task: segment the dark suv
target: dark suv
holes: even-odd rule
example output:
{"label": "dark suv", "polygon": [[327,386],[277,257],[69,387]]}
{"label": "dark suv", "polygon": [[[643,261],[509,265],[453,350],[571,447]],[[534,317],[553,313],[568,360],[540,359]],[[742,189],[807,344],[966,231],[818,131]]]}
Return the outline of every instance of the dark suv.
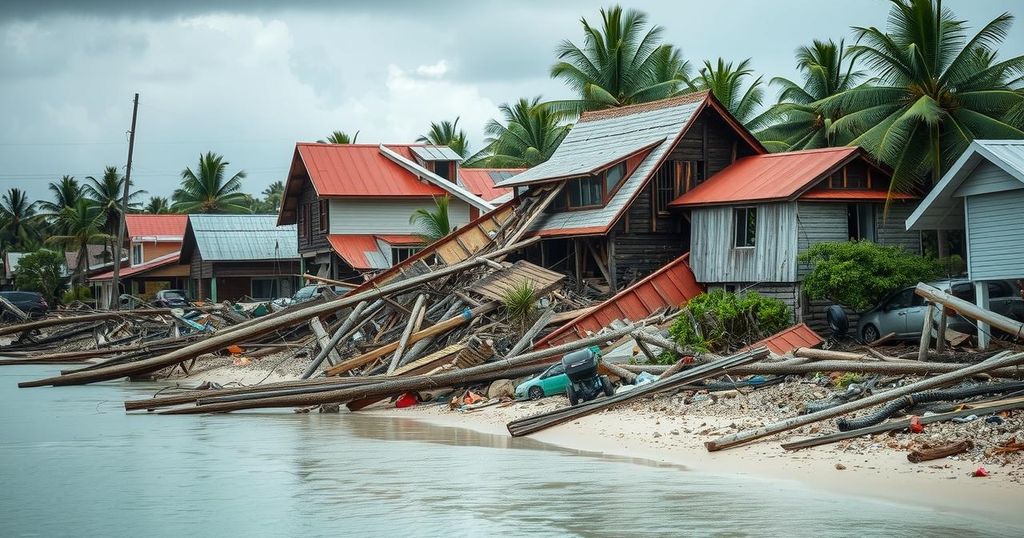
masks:
{"label": "dark suv", "polygon": [[[49,309],[49,305],[40,293],[27,291],[0,291],[0,296],[6,299],[31,317],[40,317],[46,314]],[[0,320],[7,321],[12,321],[17,319],[15,315],[4,308],[0,305]]]}
{"label": "dark suv", "polygon": [[192,306],[183,290],[168,289],[157,291],[153,301],[154,306],[165,308],[187,308]]}

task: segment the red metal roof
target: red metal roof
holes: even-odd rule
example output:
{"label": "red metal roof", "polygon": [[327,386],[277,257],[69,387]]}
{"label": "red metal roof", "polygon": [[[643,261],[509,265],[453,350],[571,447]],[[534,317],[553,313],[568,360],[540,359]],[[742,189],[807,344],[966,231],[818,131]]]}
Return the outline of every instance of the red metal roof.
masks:
{"label": "red metal roof", "polygon": [[[363,196],[384,197],[419,197],[442,196],[447,193],[441,188],[418,179],[415,175],[382,154],[378,144],[340,144],[298,143],[296,147],[298,155],[308,174],[318,195],[322,197],[359,197]],[[408,159],[415,160],[409,145],[390,145],[386,146]],[[293,163],[293,175],[297,163]]]}
{"label": "red metal roof", "polygon": [[[137,266],[122,268],[119,272],[119,278],[125,278],[131,276],[137,276],[143,273],[162,267],[179,263],[180,252],[173,253],[158,257]],[[114,272],[110,271],[89,278],[90,281],[112,280]]]}
{"label": "red metal roof", "polygon": [[829,200],[846,201],[850,200],[879,201],[884,201],[888,199],[897,200],[914,200],[919,197],[909,194],[893,192],[892,193],[882,190],[857,190],[823,189],[809,191],[803,194],[798,198],[801,200]]}
{"label": "red metal roof", "polygon": [[417,235],[407,234],[387,234],[383,235],[377,235],[376,237],[385,242],[392,245],[420,245],[424,243],[423,238]]}
{"label": "red metal roof", "polygon": [[861,154],[861,150],[856,147],[839,147],[749,156],[738,160],[700,185],[673,201],[669,206],[676,207],[709,204],[728,204],[740,202],[789,200],[812,186],[837,168]]}
{"label": "red metal roof", "polygon": [[129,214],[125,217],[127,237],[132,238],[143,237],[162,238],[169,241],[176,237],[179,242],[183,237],[189,215],[177,214]]}
{"label": "red metal roof", "polygon": [[824,341],[820,335],[819,335],[804,323],[800,323],[752,344],[743,349],[749,349],[762,346],[766,346],[774,353],[778,355],[782,355],[801,347],[813,348],[821,345]]}
{"label": "red metal roof", "polygon": [[366,234],[329,234],[327,238],[332,248],[344,261],[356,270],[369,270],[375,268],[367,257],[366,252],[379,252],[380,248],[374,235]]}
{"label": "red metal roof", "polygon": [[630,287],[625,289],[590,311],[565,324],[539,341],[533,348],[550,347],[584,338],[590,333],[595,333],[612,323],[615,319],[636,321],[648,317],[660,309],[668,307],[678,308],[705,291],[703,287],[698,284],[688,264],[688,252]]}
{"label": "red metal roof", "polygon": [[503,173],[517,174],[526,169],[499,169],[477,168],[460,168],[459,173],[462,183],[467,190],[487,201],[491,201],[513,191],[511,188],[499,188],[494,186],[495,180],[492,176],[492,172]]}

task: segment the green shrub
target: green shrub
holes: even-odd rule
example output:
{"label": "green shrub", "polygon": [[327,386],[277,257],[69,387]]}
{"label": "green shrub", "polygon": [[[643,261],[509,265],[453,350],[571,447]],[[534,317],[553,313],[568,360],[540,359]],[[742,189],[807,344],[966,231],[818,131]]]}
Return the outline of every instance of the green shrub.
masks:
{"label": "green shrub", "polygon": [[63,303],[68,304],[77,301],[84,301],[92,298],[90,287],[82,286],[78,286],[63,293]]}
{"label": "green shrub", "polygon": [[15,286],[19,290],[40,292],[50,305],[54,305],[64,285],[63,271],[65,260],[61,253],[50,250],[42,249],[20,258],[15,279]]}
{"label": "green shrub", "polygon": [[[700,295],[691,300],[669,330],[671,336],[679,344],[699,352],[722,351],[738,348],[780,331],[792,323],[791,311],[782,301],[751,292],[740,295],[717,289]],[[667,362],[672,360],[672,356],[661,356],[658,361]]]}
{"label": "green shrub", "polygon": [[522,281],[504,293],[502,300],[508,319],[516,325],[523,331],[533,322],[533,318],[536,310],[536,303],[538,299],[533,283],[529,281]]}
{"label": "green shrub", "polygon": [[804,290],[812,300],[824,298],[856,310],[863,310],[875,304],[893,290],[936,278],[942,274],[942,267],[936,260],[912,254],[898,246],[882,246],[869,241],[827,242],[816,244],[800,255],[799,262],[813,266],[803,283]]}

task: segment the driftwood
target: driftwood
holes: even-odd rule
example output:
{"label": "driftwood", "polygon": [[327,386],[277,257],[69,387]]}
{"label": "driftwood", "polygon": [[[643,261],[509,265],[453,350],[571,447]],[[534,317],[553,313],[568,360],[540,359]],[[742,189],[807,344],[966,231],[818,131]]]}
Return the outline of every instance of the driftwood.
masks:
{"label": "driftwood", "polygon": [[889,401],[916,392],[944,386],[974,375],[1004,367],[1013,367],[1024,363],[1024,352],[1002,356],[995,356],[978,364],[966,366],[955,371],[929,378],[881,393],[877,393],[862,399],[820,411],[788,419],[761,427],[743,431],[704,443],[708,451],[715,451],[730,448],[758,439],[800,427],[809,424]]}
{"label": "driftwood", "polygon": [[918,463],[931,460],[938,459],[965,452],[973,448],[973,442],[970,440],[963,440],[938,447],[927,447],[915,448],[907,455],[907,459],[913,463]]}

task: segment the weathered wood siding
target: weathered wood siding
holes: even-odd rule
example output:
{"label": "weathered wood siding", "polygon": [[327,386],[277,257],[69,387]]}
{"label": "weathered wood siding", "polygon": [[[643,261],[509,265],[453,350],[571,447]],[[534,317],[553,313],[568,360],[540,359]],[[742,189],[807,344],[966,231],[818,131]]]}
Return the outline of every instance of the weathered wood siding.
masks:
{"label": "weathered wood siding", "polygon": [[1014,190],[969,196],[966,200],[966,213],[968,252],[968,272],[971,280],[985,280],[1015,278],[1024,278],[1024,221],[1022,213],[1024,206],[1024,189],[1019,188]]}
{"label": "weathered wood siding", "polygon": [[876,234],[876,239],[879,244],[890,246],[892,245],[899,246],[914,254],[921,254],[922,250],[921,233],[917,231],[906,231],[906,221],[916,206],[916,202],[899,202],[893,201],[886,212],[883,204],[875,204]]}
{"label": "weathered wood siding", "polygon": [[797,276],[795,262],[797,248],[796,203],[770,203],[753,205],[757,208],[757,219],[755,248],[734,248],[735,227],[734,206],[695,208],[691,214],[691,257],[690,262],[698,281],[702,283],[769,282],[795,282]]}
{"label": "weathered wood siding", "polygon": [[[364,200],[354,199],[330,199],[330,234],[416,234],[419,230],[416,225],[409,222],[411,215],[418,209],[434,210],[436,206],[432,199],[385,199],[381,198]],[[452,225],[459,227],[469,222],[469,205],[458,199],[450,198],[449,207],[449,219]]]}
{"label": "weathered wood siding", "polygon": [[[306,178],[299,200],[299,206],[297,210],[297,219],[298,249],[300,253],[310,252],[330,248],[327,239],[327,230],[321,231],[319,204],[319,199],[310,181]],[[304,232],[307,219],[311,221],[309,227],[311,233],[304,236]]]}
{"label": "weathered wood siding", "polygon": [[[822,242],[840,242],[848,240],[848,225],[846,205],[841,203],[818,203],[798,202],[796,213],[798,245],[798,254],[802,253],[815,244]],[[803,278],[810,270],[809,264],[799,264],[797,272],[799,278]]]}
{"label": "weathered wood siding", "polygon": [[687,222],[676,214],[657,218],[657,232],[651,232],[653,182],[642,190],[630,207],[625,218],[619,219],[608,239],[613,243],[616,277],[621,282],[628,282],[651,273],[680,256],[688,250],[689,234],[684,232]]}

